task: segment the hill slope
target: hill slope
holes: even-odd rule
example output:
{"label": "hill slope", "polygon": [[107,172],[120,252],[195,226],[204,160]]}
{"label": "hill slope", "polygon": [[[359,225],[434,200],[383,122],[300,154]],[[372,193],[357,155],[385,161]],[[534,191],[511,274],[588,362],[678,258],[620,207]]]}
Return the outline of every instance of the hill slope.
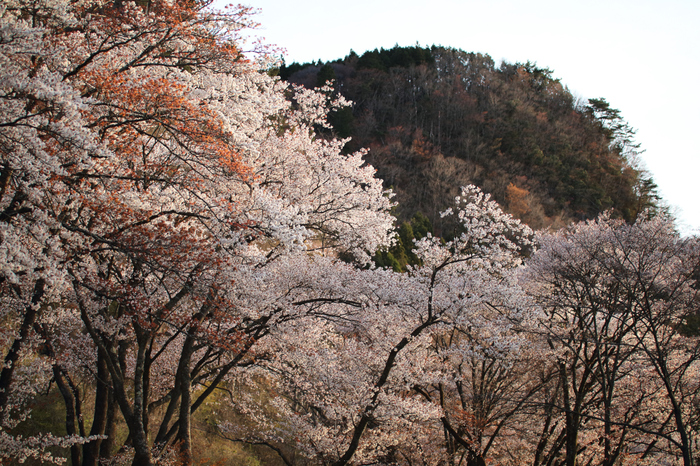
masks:
{"label": "hill slope", "polygon": [[352,137],[348,150],[370,147],[367,159],[378,171],[378,176],[397,193],[399,219],[406,220],[418,211],[427,214],[439,233],[450,226],[441,222],[439,211],[450,205],[460,186],[472,183],[491,193],[508,211],[537,228],[591,218],[608,209],[614,209],[617,215],[631,221],[644,208],[656,208],[659,201],[654,184],[649,175],[634,165],[638,147],[634,142],[634,132],[603,98],[580,103],[550,70],[530,63],[502,64],[497,68],[490,56],[437,46],[373,50],[358,57],[353,51],[343,59],[328,63],[294,64],[280,68],[281,78],[312,88],[333,78],[335,91],[354,102],[352,109],[338,112],[332,117],[336,136]]}

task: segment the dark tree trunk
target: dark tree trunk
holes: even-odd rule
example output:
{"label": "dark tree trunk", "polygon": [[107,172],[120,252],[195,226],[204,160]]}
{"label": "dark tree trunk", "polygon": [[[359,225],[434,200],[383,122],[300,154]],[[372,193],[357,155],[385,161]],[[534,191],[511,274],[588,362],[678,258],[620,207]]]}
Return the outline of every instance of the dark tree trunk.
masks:
{"label": "dark tree trunk", "polygon": [[[97,375],[95,397],[95,405],[90,436],[101,435],[105,435],[107,426],[109,403],[109,394],[110,388],[108,384],[109,379],[109,375],[103,351],[99,350],[97,361]],[[97,466],[99,459],[101,446],[104,440],[98,439],[84,445],[83,450],[83,466]]]}
{"label": "dark tree trunk", "polygon": [[143,420],[147,419],[148,401],[148,394],[146,391],[148,385],[146,381],[148,377],[146,359],[147,348],[149,341],[149,333],[144,331],[137,327],[136,329],[137,349],[134,374],[133,405],[132,415],[127,421],[132,439],[132,445],[134,449],[135,455],[132,466],[151,466],[152,463],[151,452],[148,439],[147,423]]}
{"label": "dark tree trunk", "polygon": [[99,451],[99,459],[110,459],[115,446],[116,424],[117,406],[113,391],[110,388],[108,392],[107,410],[106,417],[106,425],[104,433],[106,437],[101,443]]}
{"label": "dark tree trunk", "polygon": [[341,457],[333,463],[333,466],[344,466],[348,464],[359,446],[360,441],[366,429],[372,420],[374,411],[378,405],[379,394],[386,383],[393,367],[397,356],[408,344],[413,338],[417,338],[425,329],[433,325],[437,321],[432,318],[432,312],[429,312],[429,318],[422,324],[414,329],[409,338],[405,337],[390,351],[385,363],[383,370],[374,386],[375,392],[370,403],[365,406],[361,417],[354,429],[350,443]]}
{"label": "dark tree trunk", "polygon": [[[59,390],[64,400],[66,411],[66,418],[65,423],[67,435],[71,436],[78,435],[76,428],[76,400],[69,386],[59,365],[54,364],[53,369],[53,376]],[[70,447],[72,465],[79,465],[81,456],[80,447],[77,443]]]}
{"label": "dark tree trunk", "polygon": [[180,459],[183,466],[188,466],[192,465],[191,439],[191,390],[190,363],[193,352],[194,343],[193,330],[187,337],[184,343],[180,359],[177,376],[176,383],[180,388],[180,409],[178,423],[178,431],[176,439],[180,453]]}
{"label": "dark tree trunk", "polygon": [[19,359],[21,348],[28,338],[37,318],[39,310],[38,306],[44,295],[45,283],[44,279],[40,279],[36,281],[30,304],[26,307],[24,318],[20,328],[19,337],[15,339],[4,361],[4,367],[0,373],[0,410],[4,411],[7,406],[10,391],[17,362]]}

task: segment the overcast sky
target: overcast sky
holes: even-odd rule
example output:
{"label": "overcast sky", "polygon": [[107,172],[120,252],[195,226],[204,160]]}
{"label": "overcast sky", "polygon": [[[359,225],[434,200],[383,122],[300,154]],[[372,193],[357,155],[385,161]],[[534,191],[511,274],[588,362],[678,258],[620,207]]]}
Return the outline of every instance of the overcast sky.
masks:
{"label": "overcast sky", "polygon": [[351,49],[361,55],[366,50],[380,47],[441,45],[489,54],[497,62],[536,62],[538,66],[549,68],[574,95],[583,99],[604,97],[637,132],[637,140],[646,151],[641,158],[659,186],[662,196],[675,210],[682,231],[700,233],[700,145],[697,140],[700,132],[700,0],[595,0],[565,1],[532,0],[526,1],[487,0],[471,1],[443,0],[422,1],[355,0],[349,1],[291,0],[256,0],[245,4],[262,9],[256,19],[262,25],[256,34],[285,49],[286,63],[343,58]]}

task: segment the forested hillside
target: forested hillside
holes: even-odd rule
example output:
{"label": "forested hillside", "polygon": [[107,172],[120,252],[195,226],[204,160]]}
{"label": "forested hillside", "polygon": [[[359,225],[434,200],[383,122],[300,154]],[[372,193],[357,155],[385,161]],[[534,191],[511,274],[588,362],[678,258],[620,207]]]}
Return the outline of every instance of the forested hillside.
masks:
{"label": "forested hillside", "polygon": [[[282,67],[281,74],[313,85],[335,75],[337,88],[312,90],[276,78],[265,47],[246,59],[238,37],[251,23],[250,10],[241,6],[218,12],[207,1],[9,0],[0,9],[0,417],[0,465],[261,466],[458,466],[697,465],[700,417],[700,240],[681,237],[664,211],[634,217],[643,207],[655,205],[653,183],[629,163],[635,149],[629,128],[602,99],[579,107],[549,72],[531,65],[494,67],[489,58],[446,49],[401,49],[373,52],[324,67]],[[507,212],[488,194],[468,181],[478,181],[511,210],[534,225],[560,224],[572,218],[593,218],[561,228],[535,231]],[[366,161],[362,143],[397,196],[387,189]],[[350,112],[339,90],[358,102]],[[409,220],[397,227],[394,211]],[[334,136],[355,134],[351,144]]]}
{"label": "forested hillside", "polygon": [[632,220],[644,209],[657,206],[659,201],[652,178],[637,166],[634,132],[603,98],[579,102],[550,70],[531,63],[503,63],[498,67],[488,55],[441,47],[398,47],[369,51],[360,56],[353,53],[335,62],[281,66],[281,78],[313,88],[332,78],[335,91],[355,103],[352,110],[341,111],[331,117],[337,137],[352,137],[349,149],[369,148],[368,161],[378,169],[378,176],[397,193],[399,218],[406,221],[417,211],[426,214],[440,233],[442,222],[437,214],[458,192],[460,186],[473,183],[490,193],[510,212],[535,228],[565,224],[572,220],[590,219],[611,207],[622,218]]}

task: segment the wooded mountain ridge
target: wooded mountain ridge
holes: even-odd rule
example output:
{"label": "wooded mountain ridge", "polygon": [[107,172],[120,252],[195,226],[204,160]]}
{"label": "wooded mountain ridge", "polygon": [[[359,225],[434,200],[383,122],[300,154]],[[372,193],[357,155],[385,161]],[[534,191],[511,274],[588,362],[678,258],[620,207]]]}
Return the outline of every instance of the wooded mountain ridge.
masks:
{"label": "wooded mountain ridge", "polygon": [[473,183],[490,193],[508,211],[534,228],[557,227],[573,221],[593,218],[605,210],[613,209],[615,215],[631,222],[645,209],[660,209],[660,199],[651,175],[638,165],[639,146],[634,139],[634,131],[604,98],[580,100],[547,68],[541,68],[532,62],[496,65],[491,56],[445,47],[395,47],[391,49],[375,49],[358,56],[353,50],[345,58],[326,63],[283,64],[279,71],[282,79],[311,88],[320,86],[332,79],[334,92],[354,102],[352,107],[335,112],[330,118],[334,127],[333,136],[352,138],[346,147],[348,151],[370,148],[366,160],[377,169],[377,174],[396,194],[396,214],[400,220],[407,220],[420,211],[431,220],[438,234],[449,234],[453,226],[444,222],[439,216],[440,208],[450,204],[462,185]]}

